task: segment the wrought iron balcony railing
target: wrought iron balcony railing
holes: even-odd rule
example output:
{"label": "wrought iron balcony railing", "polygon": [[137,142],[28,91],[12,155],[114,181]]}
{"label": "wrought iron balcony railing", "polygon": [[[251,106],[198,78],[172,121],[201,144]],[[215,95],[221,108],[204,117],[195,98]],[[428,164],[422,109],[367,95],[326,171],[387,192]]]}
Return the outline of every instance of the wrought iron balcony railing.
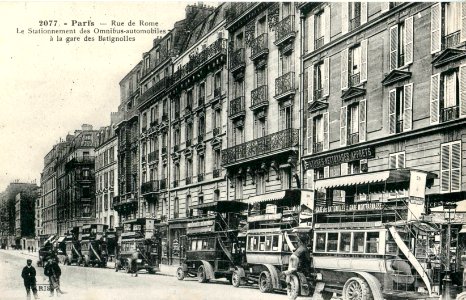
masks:
{"label": "wrought iron balcony railing", "polygon": [[313,153],[318,153],[323,151],[323,142],[317,142],[313,144]]}
{"label": "wrought iron balcony railing", "polygon": [[248,9],[252,6],[256,4],[258,2],[238,2],[236,3],[232,3],[229,8],[228,7],[225,14],[226,22],[228,24],[229,24],[233,22]]}
{"label": "wrought iron balcony railing", "polygon": [[456,46],[460,43],[460,39],[461,31],[459,31],[459,30],[455,32],[444,36],[444,49],[449,48],[455,47]]}
{"label": "wrought iron balcony railing", "polygon": [[404,132],[403,131],[403,120],[397,120],[396,123],[396,133]]}
{"label": "wrought iron balcony railing", "polygon": [[200,134],[199,136],[198,134],[197,141],[199,143],[203,143],[204,142],[205,134]]}
{"label": "wrought iron balcony railing", "polygon": [[324,37],[322,36],[323,37],[316,38],[315,43],[315,50],[319,49],[319,48],[323,47],[324,43]]}
{"label": "wrought iron balcony railing", "polygon": [[214,169],[213,172],[213,178],[219,178],[221,175],[221,169]]}
{"label": "wrought iron balcony railing", "polygon": [[349,79],[349,83],[351,87],[358,85],[360,82],[360,73],[358,73],[350,75]]}
{"label": "wrought iron balcony railing", "polygon": [[442,108],[442,122],[445,122],[457,119],[459,118],[459,106],[451,106],[453,107]]}
{"label": "wrought iron balcony railing", "polygon": [[189,176],[185,178],[185,184],[187,185],[192,183],[192,176]]}
{"label": "wrought iron balcony railing", "polygon": [[264,105],[268,105],[268,92],[267,85],[263,85],[251,91],[251,108],[253,108],[260,107]]}
{"label": "wrought iron balcony railing", "polygon": [[217,128],[213,128],[213,136],[216,136],[220,134],[220,127],[215,127]]}
{"label": "wrought iron balcony railing", "polygon": [[361,24],[361,19],[360,15],[356,15],[353,19],[350,20],[349,25],[349,30],[353,30],[360,26]]}
{"label": "wrought iron balcony railing", "polygon": [[349,145],[353,145],[359,143],[359,133],[357,132],[355,133],[349,133],[348,135],[348,139],[347,144]]}
{"label": "wrought iron balcony railing", "polygon": [[180,146],[178,145],[180,144],[175,144],[173,147],[173,151],[175,152],[179,151]]}
{"label": "wrought iron balcony railing", "polygon": [[141,185],[141,193],[144,194],[153,192],[157,192],[159,189],[159,181],[157,180],[153,180],[146,182]]}
{"label": "wrought iron balcony railing", "polygon": [[155,150],[155,151],[149,153],[148,156],[148,161],[151,162],[157,161],[159,157],[159,150]]}
{"label": "wrought iron balcony railing", "polygon": [[281,151],[289,150],[293,147],[297,146],[299,142],[299,130],[290,128],[252,140],[236,146],[231,147],[222,151],[222,165],[227,165],[249,159],[253,159],[261,155],[265,155]]}
{"label": "wrought iron balcony railing", "polygon": [[166,78],[163,78],[160,80],[151,87],[144,92],[139,98],[139,102],[140,104],[146,102],[149,98],[162,92],[166,89],[167,85],[167,81]]}
{"label": "wrought iron balcony railing", "polygon": [[290,93],[294,93],[295,91],[295,81],[294,72],[289,72],[275,79],[275,97],[278,98],[282,96],[286,95]]}
{"label": "wrought iron balcony railing", "polygon": [[206,174],[202,173],[199,173],[197,176],[197,181],[199,182],[203,182],[204,180],[204,175]]}
{"label": "wrought iron balcony railing", "polygon": [[192,144],[192,139],[187,139],[186,142],[186,147],[190,147]]}
{"label": "wrought iron balcony railing", "polygon": [[322,98],[323,96],[323,89],[321,88],[319,89],[314,90],[314,100],[317,100]]}
{"label": "wrought iron balcony railing", "polygon": [[245,107],[244,100],[244,96],[240,96],[230,101],[230,106],[229,115],[230,117],[234,117],[240,114],[246,113],[245,112]]}
{"label": "wrought iron balcony railing", "polygon": [[275,33],[275,43],[276,45],[281,43],[291,37],[294,37],[295,33],[294,20],[295,15],[290,15],[285,18],[276,24]]}
{"label": "wrought iron balcony railing", "polygon": [[150,122],[150,127],[154,127],[158,126],[158,120],[155,120]]}
{"label": "wrought iron balcony railing", "polygon": [[168,112],[164,112],[164,114],[162,116],[162,122],[167,122],[168,120]]}
{"label": "wrought iron balcony railing", "polygon": [[175,188],[179,186],[179,180],[174,180],[172,183],[172,187]]}
{"label": "wrought iron balcony railing", "polygon": [[263,33],[256,38],[251,42],[251,59],[253,60],[269,52],[268,45],[268,35],[267,33]]}
{"label": "wrought iron balcony railing", "polygon": [[232,53],[230,57],[230,70],[233,71],[245,66],[245,50],[244,48],[240,48],[233,52]]}

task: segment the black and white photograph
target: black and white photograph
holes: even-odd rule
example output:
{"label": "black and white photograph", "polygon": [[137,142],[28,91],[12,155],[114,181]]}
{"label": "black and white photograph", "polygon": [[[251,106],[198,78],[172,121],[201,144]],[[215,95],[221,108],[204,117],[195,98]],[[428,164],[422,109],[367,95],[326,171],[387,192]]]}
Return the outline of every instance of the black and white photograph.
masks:
{"label": "black and white photograph", "polygon": [[163,1],[13,1],[0,3],[0,300],[59,298],[85,300],[153,299],[170,300],[409,300],[466,300],[466,1],[443,2],[217,2]]}

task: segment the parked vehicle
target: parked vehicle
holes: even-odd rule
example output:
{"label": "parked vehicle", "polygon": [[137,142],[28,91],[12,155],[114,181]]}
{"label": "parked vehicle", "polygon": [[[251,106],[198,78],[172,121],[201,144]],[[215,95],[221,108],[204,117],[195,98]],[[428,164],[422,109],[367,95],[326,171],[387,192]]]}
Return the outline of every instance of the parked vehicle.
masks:
{"label": "parked vehicle", "polygon": [[79,265],[83,262],[83,257],[81,253],[81,246],[79,238],[79,235],[80,227],[76,226],[69,230],[64,241],[65,245],[65,254],[66,252],[65,264],[69,265],[74,264]]}
{"label": "parked vehicle", "polygon": [[203,204],[192,207],[198,212],[197,216],[193,217],[187,227],[187,242],[188,248],[186,252],[186,258],[177,270],[177,278],[182,281],[186,276],[197,277],[198,281],[202,283],[207,282],[212,279],[225,278],[231,282],[234,270],[236,265],[240,265],[244,255],[241,251],[241,245],[238,236],[240,221],[245,218],[239,213],[248,208],[246,203],[234,201],[219,201],[217,202]]}
{"label": "parked vehicle", "polygon": [[160,235],[156,226],[156,220],[152,218],[140,218],[124,224],[116,254],[115,271],[124,270],[129,273],[145,269],[148,273],[153,274],[160,270],[161,256],[161,246]]}
{"label": "parked vehicle", "polygon": [[102,267],[106,267],[108,258],[106,242],[104,236],[107,229],[109,225],[95,224],[86,224],[81,227],[81,253],[83,257],[82,262],[83,266],[87,267],[90,266]]}
{"label": "parked vehicle", "polygon": [[58,263],[57,253],[55,251],[53,244],[55,239],[55,235],[51,235],[44,243],[40,248],[38,252],[39,258],[37,262],[37,266],[39,267],[44,266],[48,259],[53,258],[51,259],[56,259]]}

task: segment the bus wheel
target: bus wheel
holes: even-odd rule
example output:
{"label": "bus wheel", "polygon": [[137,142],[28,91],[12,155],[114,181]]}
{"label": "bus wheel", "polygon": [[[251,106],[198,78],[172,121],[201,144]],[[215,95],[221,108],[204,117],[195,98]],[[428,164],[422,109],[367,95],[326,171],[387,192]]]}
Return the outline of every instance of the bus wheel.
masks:
{"label": "bus wheel", "polygon": [[349,279],[348,279],[345,284],[343,288],[342,297],[343,295],[343,300],[371,300],[373,299],[372,294],[368,285],[364,280],[358,277],[353,277]]}
{"label": "bus wheel", "polygon": [[260,274],[259,281],[259,288],[262,293],[269,293],[273,291],[273,287],[271,275],[268,271],[264,271]]}
{"label": "bus wheel", "polygon": [[198,281],[198,282],[203,283],[207,282],[206,274],[204,268],[204,267],[202,264],[198,269],[197,275]]}
{"label": "bus wheel", "polygon": [[178,280],[183,280],[185,277],[185,272],[184,272],[182,267],[179,267],[178,269],[177,267],[176,276]]}
{"label": "bus wheel", "polygon": [[84,258],[84,266],[87,267],[90,265],[90,259],[88,255],[85,255]]}
{"label": "bus wheel", "polygon": [[288,276],[290,276],[289,284],[288,282],[287,287],[287,294],[289,299],[291,300],[295,300],[299,295],[299,288],[300,288],[299,284],[299,280],[297,276],[293,274]]}
{"label": "bus wheel", "polygon": [[126,273],[131,273],[132,262],[131,259],[128,259],[124,265],[124,270],[125,268]]}
{"label": "bus wheel", "polygon": [[234,287],[239,287],[241,283],[241,278],[238,271],[234,271],[232,275],[231,282]]}
{"label": "bus wheel", "polygon": [[466,300],[466,292],[464,292],[457,295],[457,300]]}

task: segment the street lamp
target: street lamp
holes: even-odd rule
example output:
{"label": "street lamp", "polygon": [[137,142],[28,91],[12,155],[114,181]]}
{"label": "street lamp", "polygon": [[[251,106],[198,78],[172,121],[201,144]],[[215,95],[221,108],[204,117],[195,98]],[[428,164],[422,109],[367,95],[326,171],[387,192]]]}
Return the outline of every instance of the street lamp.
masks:
{"label": "street lamp", "polygon": [[457,204],[453,202],[447,202],[443,204],[444,213],[444,217],[447,221],[447,225],[446,250],[446,264],[444,282],[444,286],[442,298],[444,300],[451,300],[451,283],[450,272],[451,274],[450,265],[450,256],[451,234],[451,220],[455,218],[456,208],[457,208]]}

